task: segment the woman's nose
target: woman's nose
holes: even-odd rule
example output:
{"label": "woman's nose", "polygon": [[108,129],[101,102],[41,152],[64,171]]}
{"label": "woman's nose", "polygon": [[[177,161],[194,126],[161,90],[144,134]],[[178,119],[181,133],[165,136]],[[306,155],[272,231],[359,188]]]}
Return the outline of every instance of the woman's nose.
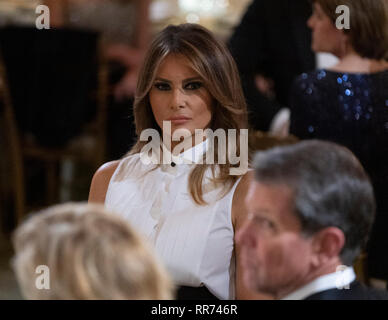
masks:
{"label": "woman's nose", "polygon": [[173,90],[171,102],[171,108],[174,109],[184,108],[187,105],[186,96],[182,91],[183,90],[178,88]]}

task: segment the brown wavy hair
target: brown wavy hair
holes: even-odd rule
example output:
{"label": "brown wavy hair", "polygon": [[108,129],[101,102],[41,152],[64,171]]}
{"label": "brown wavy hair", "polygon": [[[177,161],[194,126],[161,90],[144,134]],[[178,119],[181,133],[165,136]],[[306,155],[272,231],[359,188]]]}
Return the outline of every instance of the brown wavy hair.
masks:
{"label": "brown wavy hair", "polygon": [[361,56],[365,58],[380,60],[385,58],[388,59],[388,0],[313,0],[312,3],[318,3],[325,13],[331,20],[335,24],[337,17],[336,8],[341,5],[345,5],[349,7],[350,11],[350,29],[344,29],[345,34],[349,36],[350,43],[356,52]]}
{"label": "brown wavy hair", "polygon": [[[218,41],[208,29],[196,24],[183,24],[179,25],[170,25],[160,32],[153,41],[146,55],[138,80],[134,105],[134,118],[138,139],[129,154],[139,153],[147,142],[139,140],[140,135],[143,130],[150,128],[156,129],[161,134],[161,130],[157,124],[152,111],[149,98],[149,93],[152,87],[159,66],[164,58],[171,54],[181,55],[188,59],[194,71],[198,73],[213,98],[212,117],[209,127],[214,131],[218,129],[236,129],[236,151],[240,150],[240,129],[248,129],[247,110],[237,67],[230,53],[224,44]],[[213,174],[214,183],[219,183],[225,187],[225,192],[231,189],[239,176],[229,175],[229,171],[233,166],[227,158],[226,164],[211,165],[207,164],[199,164],[194,166],[189,177],[189,187],[191,196],[196,203],[202,205],[206,204],[203,198],[202,182],[206,171],[210,167]],[[218,142],[215,138],[214,150],[218,150]],[[215,153],[215,164],[218,159],[217,153]],[[215,170],[217,165],[220,170]]]}

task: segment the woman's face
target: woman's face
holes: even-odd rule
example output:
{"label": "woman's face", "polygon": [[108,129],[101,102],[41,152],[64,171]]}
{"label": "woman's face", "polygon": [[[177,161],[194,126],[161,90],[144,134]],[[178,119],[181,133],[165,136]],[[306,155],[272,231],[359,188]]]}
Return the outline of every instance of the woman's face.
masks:
{"label": "woman's face", "polygon": [[336,27],[322,9],[318,3],[314,3],[312,16],[309,19],[307,23],[312,30],[312,50],[315,52],[328,52],[340,57],[342,53],[345,48],[346,37],[342,30],[336,28]]}
{"label": "woman's face", "polygon": [[208,127],[212,117],[212,97],[209,92],[204,86],[203,81],[196,72],[192,69],[189,61],[184,56],[169,54],[162,62],[158,70],[151,90],[149,94],[150,102],[154,117],[160,128],[163,129],[163,121],[171,121],[171,134],[178,129],[186,129],[190,131],[191,135],[194,135],[196,129],[204,129]]}

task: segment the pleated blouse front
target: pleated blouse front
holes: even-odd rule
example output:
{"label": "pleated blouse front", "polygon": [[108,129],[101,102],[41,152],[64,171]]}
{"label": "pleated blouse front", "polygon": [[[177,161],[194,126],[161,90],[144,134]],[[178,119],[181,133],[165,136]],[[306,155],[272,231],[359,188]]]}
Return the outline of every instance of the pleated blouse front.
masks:
{"label": "pleated blouse front", "polygon": [[[144,164],[139,154],[134,154],[121,160],[109,183],[105,203],[107,208],[119,214],[129,221],[132,226],[152,243],[157,254],[175,281],[177,285],[197,287],[204,285],[216,296],[221,299],[234,299],[235,295],[234,280],[235,275],[233,250],[234,246],[234,233],[231,216],[231,211],[233,195],[238,182],[232,188],[224,197],[220,196],[222,189],[216,188],[210,180],[212,176],[210,169],[206,172],[203,185],[204,191],[204,198],[208,205],[202,206],[195,204],[189,192],[188,179],[192,168],[197,164],[179,164],[173,167],[169,164],[163,164],[157,167],[151,164]],[[191,153],[185,152],[184,157]]]}

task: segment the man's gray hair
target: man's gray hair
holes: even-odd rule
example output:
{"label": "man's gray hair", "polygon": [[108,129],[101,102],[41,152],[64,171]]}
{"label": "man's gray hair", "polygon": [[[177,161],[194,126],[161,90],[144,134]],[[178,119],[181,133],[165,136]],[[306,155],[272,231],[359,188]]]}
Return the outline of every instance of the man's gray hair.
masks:
{"label": "man's gray hair", "polygon": [[352,265],[355,259],[366,244],[375,214],[375,200],[372,186],[368,176],[357,158],[346,148],[333,143],[314,140],[308,140],[293,145],[274,148],[267,151],[257,153],[254,158],[255,180],[264,184],[279,184],[288,186],[293,191],[293,211],[301,223],[303,235],[309,236],[327,227],[333,226],[342,230],[346,238],[340,257],[343,264]]}

